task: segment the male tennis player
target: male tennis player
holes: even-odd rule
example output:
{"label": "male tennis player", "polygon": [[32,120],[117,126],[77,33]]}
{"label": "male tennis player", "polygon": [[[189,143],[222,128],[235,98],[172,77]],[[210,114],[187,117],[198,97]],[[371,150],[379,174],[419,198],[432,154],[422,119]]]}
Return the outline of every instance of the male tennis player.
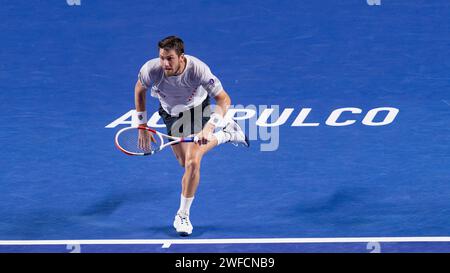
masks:
{"label": "male tennis player", "polygon": [[[229,95],[225,92],[219,79],[213,74],[208,66],[200,60],[192,56],[184,54],[184,42],[176,36],[170,36],[158,42],[159,52],[159,58],[152,59],[143,65],[139,73],[135,88],[135,102],[137,119],[141,125],[146,125],[147,121],[146,102],[146,90],[150,87],[152,96],[159,99],[159,113],[165,124],[169,135],[180,137],[197,136],[199,140],[195,143],[180,143],[171,147],[179,163],[184,169],[180,206],[174,220],[173,226],[180,235],[186,236],[192,233],[193,227],[189,219],[190,209],[199,183],[200,173],[200,166],[203,155],[217,145],[230,142],[236,145],[241,144],[248,147],[249,143],[245,134],[234,120],[224,118],[231,102]],[[212,114],[210,107],[210,97],[214,98],[216,106]]]}

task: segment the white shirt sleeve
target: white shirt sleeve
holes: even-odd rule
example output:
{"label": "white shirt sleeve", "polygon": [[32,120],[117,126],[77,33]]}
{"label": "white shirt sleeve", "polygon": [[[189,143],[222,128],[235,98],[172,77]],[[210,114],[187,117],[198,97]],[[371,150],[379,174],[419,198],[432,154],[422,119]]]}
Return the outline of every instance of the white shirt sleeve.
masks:
{"label": "white shirt sleeve", "polygon": [[152,59],[144,64],[141,68],[138,75],[138,79],[143,86],[147,89],[151,87],[152,82],[153,82],[157,79],[153,78],[158,74],[159,66],[158,59]]}
{"label": "white shirt sleeve", "polygon": [[223,87],[219,79],[213,74],[208,66],[202,62],[198,62],[200,63],[197,63],[197,68],[196,70],[199,81],[199,84],[206,90],[209,95],[210,96],[214,98],[216,96],[223,90]]}

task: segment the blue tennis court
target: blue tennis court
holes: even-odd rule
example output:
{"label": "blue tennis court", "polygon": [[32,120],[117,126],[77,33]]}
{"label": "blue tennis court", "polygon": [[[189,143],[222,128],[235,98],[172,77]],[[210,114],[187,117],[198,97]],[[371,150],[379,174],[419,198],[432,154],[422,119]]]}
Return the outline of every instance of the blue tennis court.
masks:
{"label": "blue tennis court", "polygon": [[[0,252],[400,252],[450,252],[450,75],[450,2],[445,0],[428,1],[386,0],[312,1],[141,1],[118,1],[62,0],[34,2],[20,0],[1,3],[0,12],[0,142],[2,149],[0,160]],[[148,60],[157,57],[157,42],[168,34],[183,37],[187,53],[206,62],[231,96],[235,117],[251,137],[250,149],[224,145],[214,149],[203,158],[200,184],[192,209],[193,234],[186,238],[179,237],[171,225],[179,204],[181,168],[170,150],[148,157],[129,157],[114,147],[114,135],[120,129],[130,125],[134,101],[134,87],[140,67]],[[157,112],[158,100],[148,99],[147,106],[151,114]]]}

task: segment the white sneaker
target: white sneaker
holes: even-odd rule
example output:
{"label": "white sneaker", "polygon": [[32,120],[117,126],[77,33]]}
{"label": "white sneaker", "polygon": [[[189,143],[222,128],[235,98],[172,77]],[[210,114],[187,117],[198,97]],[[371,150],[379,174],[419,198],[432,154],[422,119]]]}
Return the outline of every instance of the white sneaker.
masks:
{"label": "white sneaker", "polygon": [[179,235],[183,236],[187,236],[191,234],[193,229],[193,227],[189,219],[189,214],[185,212],[178,212],[175,217],[173,225]]}
{"label": "white sneaker", "polygon": [[226,125],[223,129],[224,133],[229,134],[230,138],[229,143],[230,141],[233,145],[238,146],[238,144],[240,144],[246,147],[249,147],[250,145],[248,138],[242,130],[238,123],[236,123],[233,119],[229,118],[231,119],[226,119]]}

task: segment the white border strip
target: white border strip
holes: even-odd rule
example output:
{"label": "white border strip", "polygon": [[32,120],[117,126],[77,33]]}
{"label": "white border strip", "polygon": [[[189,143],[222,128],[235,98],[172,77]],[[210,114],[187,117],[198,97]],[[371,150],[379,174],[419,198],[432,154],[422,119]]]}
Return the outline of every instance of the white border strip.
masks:
{"label": "white border strip", "polygon": [[348,238],[342,237],[344,238],[247,238],[225,239],[123,239],[101,240],[1,240],[0,245],[84,245],[138,245],[142,244],[144,245],[161,244],[163,248],[167,248],[174,244],[273,244],[296,243],[300,244],[309,243],[345,243],[394,242],[402,243],[409,242],[450,242],[450,237],[360,237]]}

